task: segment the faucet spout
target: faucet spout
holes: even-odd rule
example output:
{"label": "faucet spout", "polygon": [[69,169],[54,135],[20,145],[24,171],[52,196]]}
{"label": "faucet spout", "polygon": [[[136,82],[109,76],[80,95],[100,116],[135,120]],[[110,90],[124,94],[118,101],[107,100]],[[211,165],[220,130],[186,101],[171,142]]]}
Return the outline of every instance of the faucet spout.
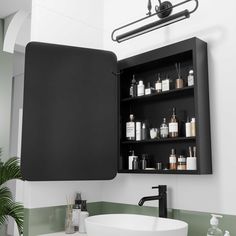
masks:
{"label": "faucet spout", "polygon": [[152,187],[154,188],[158,188],[159,190],[159,195],[152,196],[148,196],[141,198],[138,204],[139,206],[143,206],[143,204],[147,201],[159,200],[159,217],[167,218],[167,186],[165,185],[160,185],[157,187]]}

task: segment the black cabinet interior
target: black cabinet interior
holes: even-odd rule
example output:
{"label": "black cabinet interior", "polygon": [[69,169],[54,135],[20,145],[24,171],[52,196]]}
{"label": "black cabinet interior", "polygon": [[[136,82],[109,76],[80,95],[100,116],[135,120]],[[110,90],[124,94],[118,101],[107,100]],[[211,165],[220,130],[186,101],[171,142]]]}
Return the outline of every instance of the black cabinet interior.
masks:
{"label": "black cabinet interior", "polygon": [[118,82],[115,75],[117,72],[117,60],[115,55],[110,52],[97,50],[38,43],[30,43],[27,47],[26,54],[24,100],[23,125],[22,148],[22,160],[21,164],[23,176],[25,180],[35,181],[54,180],[100,180],[113,179],[117,172],[118,136]]}
{"label": "black cabinet interior", "polygon": [[[173,174],[212,174],[211,153],[210,124],[208,82],[207,49],[207,44],[197,38],[193,38],[175,44],[125,59],[119,62],[120,76],[120,88],[121,92],[120,105],[120,157],[118,163],[120,173],[150,173]],[[129,119],[129,114],[134,114],[136,121],[148,121],[150,127],[158,128],[162,122],[163,117],[169,119],[172,112],[172,107],[176,107],[179,120],[181,121],[180,137],[163,139],[140,141],[127,141],[125,136],[126,128],[126,123]],[[171,149],[175,148],[178,154],[183,154],[186,158],[189,146],[196,146],[197,150],[197,170],[191,171],[153,170],[128,170],[128,157],[131,150],[134,150],[136,155],[140,156],[145,153],[149,155],[149,167],[155,167],[155,163],[160,162],[166,167],[168,167],[169,157]],[[139,97],[131,98],[129,95],[129,90],[133,74],[135,74],[137,81],[142,80],[146,86],[149,81],[153,87],[157,79],[158,72],[164,78],[168,75],[172,81],[172,86],[170,90],[159,94],[156,93]],[[177,73],[175,67],[176,62],[181,63],[181,76],[186,79],[190,69],[194,69],[194,86],[177,89],[173,86],[177,77]],[[184,131],[184,126],[187,116],[192,117],[196,117],[197,126],[196,137],[186,138]]]}

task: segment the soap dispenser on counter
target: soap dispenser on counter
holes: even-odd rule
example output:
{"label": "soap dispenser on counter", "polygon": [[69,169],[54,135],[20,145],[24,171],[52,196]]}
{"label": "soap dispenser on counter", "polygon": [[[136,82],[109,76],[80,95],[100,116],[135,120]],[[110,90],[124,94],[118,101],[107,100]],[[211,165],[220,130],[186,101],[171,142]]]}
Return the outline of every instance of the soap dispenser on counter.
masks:
{"label": "soap dispenser on counter", "polygon": [[223,236],[223,234],[222,230],[218,228],[219,220],[218,218],[222,218],[224,216],[212,214],[211,213],[212,217],[210,221],[211,227],[208,229],[207,236]]}
{"label": "soap dispenser on counter", "polygon": [[79,233],[86,233],[85,219],[89,216],[89,214],[87,210],[87,205],[86,200],[82,200],[81,203],[81,210],[79,220]]}

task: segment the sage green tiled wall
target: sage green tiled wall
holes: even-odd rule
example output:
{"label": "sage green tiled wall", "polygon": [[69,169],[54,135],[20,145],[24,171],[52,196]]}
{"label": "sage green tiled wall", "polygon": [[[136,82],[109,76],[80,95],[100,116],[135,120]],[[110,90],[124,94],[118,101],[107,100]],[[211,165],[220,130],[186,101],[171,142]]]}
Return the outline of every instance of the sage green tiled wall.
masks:
{"label": "sage green tiled wall", "polygon": [[[57,207],[52,207],[32,209],[25,209],[25,221],[24,236],[35,236],[39,234],[49,233],[63,231],[64,227],[65,212],[66,206],[55,206]],[[158,209],[154,207],[150,207],[144,206],[140,207],[136,205],[123,204],[106,202],[96,202],[94,203],[88,203],[88,210],[91,215],[104,214],[121,213],[140,214],[154,216],[158,216]],[[209,227],[210,213],[195,212],[182,210],[172,209],[174,210],[168,209],[168,217],[170,218],[183,220],[189,224],[189,232],[188,236],[205,236],[208,228]],[[236,234],[236,216],[224,215],[224,217],[221,221],[220,228],[229,230],[232,236]]]}

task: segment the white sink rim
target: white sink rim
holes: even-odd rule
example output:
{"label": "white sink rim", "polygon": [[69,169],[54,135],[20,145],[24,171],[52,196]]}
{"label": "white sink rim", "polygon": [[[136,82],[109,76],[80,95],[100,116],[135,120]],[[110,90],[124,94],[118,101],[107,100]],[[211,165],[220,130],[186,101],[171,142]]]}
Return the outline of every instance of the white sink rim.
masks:
{"label": "white sink rim", "polygon": [[[99,215],[91,216],[85,219],[86,223],[90,223],[98,226],[102,226],[108,228],[123,230],[134,231],[134,232],[137,231],[145,233],[146,232],[169,232],[179,230],[186,228],[188,228],[188,224],[185,222],[184,221],[167,218],[163,218],[151,216],[135,214],[101,214]],[[153,221],[158,219],[162,221],[163,222],[169,222],[171,225],[171,222],[176,224],[178,225],[169,229],[168,228],[162,229],[145,229],[139,229],[141,228],[136,229],[134,228],[115,225],[109,225],[109,223],[101,222],[96,222],[96,219],[103,218],[107,218],[110,217],[132,217],[137,218],[149,219]]]}

